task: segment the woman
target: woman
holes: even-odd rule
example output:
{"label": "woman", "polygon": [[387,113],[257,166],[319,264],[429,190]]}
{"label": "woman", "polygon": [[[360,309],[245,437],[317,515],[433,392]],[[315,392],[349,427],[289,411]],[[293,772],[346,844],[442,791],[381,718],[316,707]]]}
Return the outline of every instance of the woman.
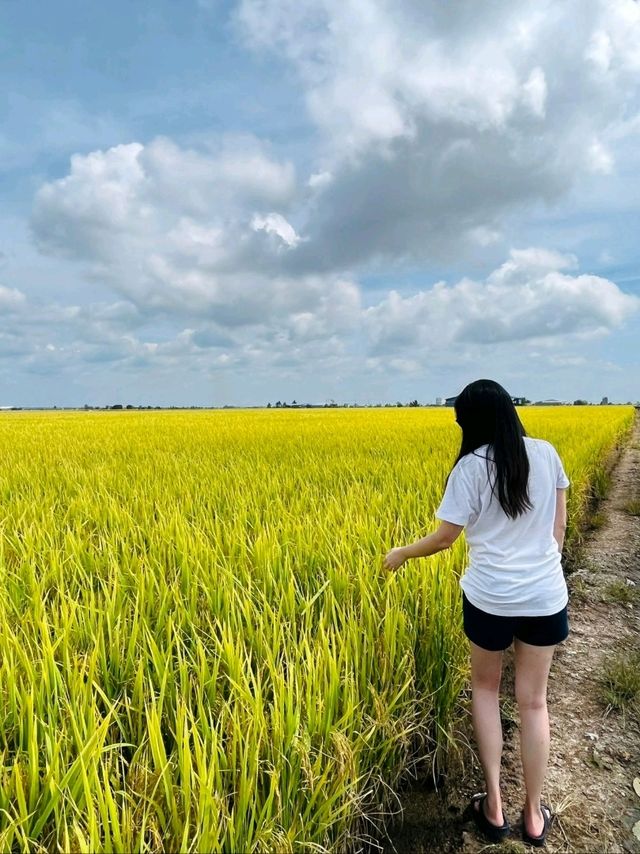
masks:
{"label": "woman", "polygon": [[552,818],[550,808],[540,800],[549,754],[549,724],[546,701],[548,674],[556,645],[568,637],[568,594],[560,559],[566,526],[566,488],[570,485],[558,453],[548,441],[528,437],[510,397],[503,387],[491,380],[478,380],[467,385],[455,401],[456,420],[462,431],[461,449],[446,482],[443,498],[434,516],[442,522],[434,533],[405,547],[390,549],[383,562],[386,569],[397,569],[409,558],[427,556],[450,547],[465,527],[470,561],[460,581],[463,594],[463,624],[471,649],[472,721],[487,789],[471,801],[475,823],[492,842],[508,836],[511,828],[503,811],[499,778],[503,742],[499,706],[499,693],[503,651],[514,643],[515,690],[521,721],[521,754],[526,794],[523,815],[523,840],[538,847],[544,846]]}

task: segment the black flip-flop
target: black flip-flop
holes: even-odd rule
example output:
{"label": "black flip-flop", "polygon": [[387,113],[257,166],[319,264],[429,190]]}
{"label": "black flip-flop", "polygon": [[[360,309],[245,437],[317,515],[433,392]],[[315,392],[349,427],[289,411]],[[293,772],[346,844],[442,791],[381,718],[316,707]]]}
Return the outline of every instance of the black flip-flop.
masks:
{"label": "black flip-flop", "polygon": [[[498,826],[489,821],[486,816],[484,809],[484,803],[487,797],[487,793],[480,793],[473,796],[471,800],[470,807],[473,814],[474,821],[478,829],[492,842],[499,842],[509,835],[511,829],[503,810],[503,818],[504,822],[502,826]],[[475,808],[475,802],[478,802],[478,809]]]}
{"label": "black flip-flop", "polygon": [[541,803],[540,806],[544,824],[542,833],[538,836],[531,836],[526,830],[524,816],[524,812],[522,816],[522,837],[524,842],[535,847],[544,847],[546,844],[546,838],[553,822],[553,816],[548,805]]}

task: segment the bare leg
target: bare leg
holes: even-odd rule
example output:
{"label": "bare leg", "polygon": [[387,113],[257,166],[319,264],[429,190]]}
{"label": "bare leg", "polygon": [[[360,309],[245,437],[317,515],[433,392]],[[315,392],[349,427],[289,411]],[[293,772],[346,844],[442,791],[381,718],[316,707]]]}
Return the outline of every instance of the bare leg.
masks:
{"label": "bare leg", "polygon": [[499,704],[499,693],[502,665],[502,651],[494,652],[485,650],[471,642],[472,719],[479,756],[485,778],[487,794],[484,809],[487,819],[498,827],[503,825],[503,814],[500,787],[500,767],[503,743]]}
{"label": "bare leg", "polygon": [[540,799],[548,762],[550,737],[547,704],[547,681],[555,646],[534,646],[515,639],[514,643],[515,661],[515,691],[519,709],[521,724],[521,754],[526,793],[524,812],[525,828],[530,835],[538,836],[543,832],[544,822],[540,807]]}

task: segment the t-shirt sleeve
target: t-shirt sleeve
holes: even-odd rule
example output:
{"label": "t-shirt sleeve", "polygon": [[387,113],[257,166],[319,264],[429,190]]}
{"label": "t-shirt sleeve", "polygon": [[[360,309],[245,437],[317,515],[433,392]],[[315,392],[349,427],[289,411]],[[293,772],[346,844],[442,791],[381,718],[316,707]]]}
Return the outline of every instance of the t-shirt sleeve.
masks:
{"label": "t-shirt sleeve", "polygon": [[443,521],[447,521],[457,525],[466,526],[470,518],[477,510],[477,499],[474,481],[472,474],[468,469],[461,467],[459,462],[451,472],[441,501],[435,512],[435,517]]}
{"label": "t-shirt sleeve", "polygon": [[560,457],[555,448],[551,445],[553,452],[556,481],[556,488],[565,488],[569,486],[570,482],[564,468]]}

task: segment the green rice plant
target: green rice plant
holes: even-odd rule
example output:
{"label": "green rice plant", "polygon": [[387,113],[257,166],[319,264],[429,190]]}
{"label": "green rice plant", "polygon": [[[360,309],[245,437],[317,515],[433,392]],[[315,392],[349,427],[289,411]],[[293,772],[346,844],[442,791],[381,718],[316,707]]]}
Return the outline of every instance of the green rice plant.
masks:
{"label": "green rice plant", "polygon": [[602,595],[603,601],[610,603],[631,604],[640,600],[640,592],[636,586],[621,580],[615,580],[606,586]]}
{"label": "green rice plant", "polygon": [[640,698],[640,650],[623,650],[612,654],[602,663],[602,673],[600,679],[600,697],[609,709],[620,711],[626,711],[632,708],[637,709]]}
{"label": "green rice plant", "polygon": [[[357,849],[391,808],[394,785],[420,757],[437,769],[444,762],[468,669],[458,581],[469,557],[464,535],[448,551],[408,564],[395,574],[381,571],[385,551],[435,529],[434,512],[461,439],[451,410],[243,410],[207,412],[8,412],[0,414],[0,449],[4,463],[0,486],[0,758],[0,849],[22,851],[347,851]],[[633,407],[525,408],[520,413],[528,433],[554,442],[570,476],[567,545],[580,538],[594,483],[613,449],[630,433]]]}
{"label": "green rice plant", "polygon": [[624,510],[631,515],[636,516],[640,516],[640,499],[634,498],[626,502],[624,506]]}
{"label": "green rice plant", "polygon": [[589,530],[598,530],[605,526],[607,522],[607,518],[606,514],[600,511],[598,511],[589,515],[587,522],[587,526]]}

